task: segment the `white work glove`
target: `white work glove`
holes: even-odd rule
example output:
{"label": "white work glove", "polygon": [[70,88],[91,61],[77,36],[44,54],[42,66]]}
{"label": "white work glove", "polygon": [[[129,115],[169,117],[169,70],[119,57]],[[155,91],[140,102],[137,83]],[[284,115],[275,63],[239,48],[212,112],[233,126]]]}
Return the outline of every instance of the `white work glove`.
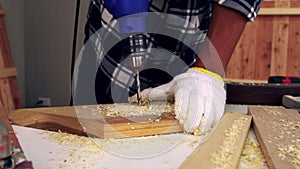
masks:
{"label": "white work glove", "polygon": [[[223,79],[219,75],[202,68],[190,68],[187,72],[176,76],[172,81],[168,83],[155,88],[146,89],[142,91],[142,95],[148,95],[150,101],[156,101],[169,100],[175,99],[175,111],[176,117],[183,126],[185,131],[189,133],[196,133],[203,134],[209,131],[213,125],[219,121],[222,116],[224,112],[225,103],[226,97],[226,92],[224,88],[224,83]],[[135,98],[137,96],[134,96],[129,99]]]}

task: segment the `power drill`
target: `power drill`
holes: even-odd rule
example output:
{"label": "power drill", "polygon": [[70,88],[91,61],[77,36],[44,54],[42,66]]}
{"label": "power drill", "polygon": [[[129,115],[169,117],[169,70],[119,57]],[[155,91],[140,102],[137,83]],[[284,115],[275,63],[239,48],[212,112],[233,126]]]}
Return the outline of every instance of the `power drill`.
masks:
{"label": "power drill", "polygon": [[20,148],[14,147],[12,147],[9,137],[9,134],[7,126],[0,120],[0,169],[33,169],[32,163],[31,161],[27,161],[23,153]]}
{"label": "power drill", "polygon": [[144,37],[141,33],[146,33],[145,19],[144,21],[145,15],[148,11],[148,0],[104,0],[104,5],[111,14],[113,15],[114,19],[118,19],[119,23],[119,29],[121,34],[125,35],[129,35],[130,53],[133,53],[129,56],[132,61],[131,65],[136,73],[137,92],[137,96],[138,104],[141,105],[140,82],[139,74],[139,70],[143,65],[145,55],[145,51],[146,41]]}

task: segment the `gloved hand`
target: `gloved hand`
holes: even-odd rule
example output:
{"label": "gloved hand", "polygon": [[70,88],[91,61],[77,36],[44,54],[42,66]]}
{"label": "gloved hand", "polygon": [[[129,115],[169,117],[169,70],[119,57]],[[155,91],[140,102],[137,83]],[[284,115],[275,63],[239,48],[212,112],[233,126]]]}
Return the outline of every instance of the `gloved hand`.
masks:
{"label": "gloved hand", "polygon": [[[176,117],[183,126],[186,132],[191,133],[198,133],[203,134],[207,132],[211,129],[212,125],[219,121],[222,116],[224,112],[225,103],[226,97],[226,92],[224,88],[224,83],[223,79],[219,75],[202,68],[190,68],[187,72],[176,76],[172,81],[168,83],[155,88],[146,89],[142,91],[142,95],[148,95],[149,102],[154,101],[170,100],[175,99],[175,111]],[[130,97],[130,102],[133,102],[133,100],[136,96]]]}

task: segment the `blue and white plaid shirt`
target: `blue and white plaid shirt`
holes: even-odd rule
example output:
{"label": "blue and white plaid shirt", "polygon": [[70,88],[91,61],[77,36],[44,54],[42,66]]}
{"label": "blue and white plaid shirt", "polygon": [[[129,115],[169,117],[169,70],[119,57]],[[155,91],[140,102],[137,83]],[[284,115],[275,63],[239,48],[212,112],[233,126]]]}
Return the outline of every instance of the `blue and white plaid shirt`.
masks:
{"label": "blue and white plaid shirt", "polygon": [[[178,16],[191,23],[205,35],[208,29],[210,23],[212,11],[212,6],[213,2],[217,2],[219,4],[238,11],[251,21],[255,19],[258,11],[263,0],[149,0],[149,8],[150,12],[157,12],[170,14]],[[96,96],[98,103],[104,103],[113,102],[111,95],[111,83],[117,84],[121,88],[129,90],[131,94],[135,93],[134,85],[133,72],[121,66],[117,66],[122,54],[120,48],[121,46],[116,45],[100,62],[98,61],[97,66],[99,66],[95,83]],[[110,40],[111,38],[122,39],[116,34],[111,33],[114,28],[108,23],[112,23],[114,19],[103,5],[103,0],[91,0],[88,12],[87,20],[85,28],[85,42],[87,42],[92,35],[94,36],[100,28],[104,28],[108,30],[109,38],[98,37],[101,41]],[[153,46],[158,46],[164,48],[166,48],[174,54],[174,56],[179,56],[186,63],[187,67],[182,69],[180,73],[186,70],[195,63],[195,55],[184,48],[180,42],[173,41],[164,37],[157,36],[155,40],[151,39],[152,35],[146,34],[145,36],[149,38],[149,47],[154,45],[150,43],[158,43]],[[169,82],[172,78],[166,74],[163,74],[156,72],[155,76],[158,78],[153,78],[153,73],[145,72],[141,76],[142,88],[154,87]],[[100,55],[102,52],[97,39],[93,39],[94,43],[95,55]],[[124,95],[124,98],[118,100],[125,100],[127,99]],[[161,43],[158,41],[164,41]]]}

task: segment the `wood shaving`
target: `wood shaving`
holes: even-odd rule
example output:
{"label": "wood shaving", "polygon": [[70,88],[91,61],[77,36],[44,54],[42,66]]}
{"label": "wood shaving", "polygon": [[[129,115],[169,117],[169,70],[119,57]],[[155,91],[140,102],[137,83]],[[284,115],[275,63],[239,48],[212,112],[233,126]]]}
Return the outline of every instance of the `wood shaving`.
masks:
{"label": "wood shaving", "polygon": [[82,115],[80,114],[87,116],[96,116],[100,115],[104,117],[112,117],[110,118],[117,117],[131,117],[138,116],[155,115],[159,116],[163,113],[173,113],[174,111],[174,104],[166,102],[153,102],[150,104],[145,104],[141,106],[136,105],[127,103],[109,104],[105,104],[94,106],[86,106],[76,107],[77,114]]}
{"label": "wood shaving", "polygon": [[[62,158],[53,158],[48,160],[60,169],[75,168],[107,168],[104,166],[98,166],[96,162],[90,159],[94,157],[98,157],[98,161],[108,160],[106,155],[107,151],[100,146],[118,145],[120,149],[124,149],[125,150],[138,145],[152,144],[159,139],[164,140],[168,142],[172,142],[176,143],[178,140],[177,134],[169,135],[173,137],[164,138],[160,136],[151,136],[134,138],[129,142],[125,139],[112,139],[114,138],[104,139],[91,138],[60,132],[44,131],[39,134],[46,136],[44,138],[50,141],[69,148],[64,150],[66,152],[60,152],[63,154],[68,154]],[[262,154],[257,143],[247,140],[246,145],[244,149],[241,157],[239,169],[264,168],[260,166],[265,166]],[[179,141],[183,144],[189,147],[194,147],[199,145],[198,136],[186,135],[183,140]],[[226,134],[228,136],[235,136],[234,132],[240,130],[244,122],[242,118],[241,120],[233,122],[232,128],[227,131]],[[223,149],[219,151],[215,154],[215,158],[220,158],[222,152],[226,151],[228,156],[223,159],[222,162],[230,157],[230,152]],[[230,138],[225,139],[223,144],[227,146],[231,146],[235,142],[229,143]],[[168,169],[171,165],[171,161],[163,160],[164,166]],[[49,152],[49,154],[55,154],[57,153]],[[220,164],[221,160],[217,163]]]}
{"label": "wood shaving", "polygon": [[232,161],[233,156],[234,158],[234,151],[237,147],[235,145],[239,137],[239,134],[247,123],[248,119],[244,117],[241,118],[233,121],[232,126],[227,130],[225,130],[225,136],[224,140],[221,145],[216,152],[212,152],[211,154],[211,158],[210,159],[216,169],[231,169],[233,164]]}
{"label": "wood shaving", "polygon": [[[89,157],[94,157],[95,159],[102,160],[106,160],[106,157],[104,156],[105,150],[103,149],[98,145],[94,142],[93,138],[83,137],[85,136],[79,136],[71,134],[60,132],[44,131],[39,134],[46,136],[44,138],[59,145],[67,147],[54,155],[58,157],[56,157],[48,160],[52,163],[52,164],[56,166],[56,168],[62,169],[77,168],[85,168],[87,169],[96,167],[96,162],[98,162],[93,160]],[[53,154],[53,152],[49,152],[49,154]],[[62,157],[58,156],[63,156],[63,159]]]}
{"label": "wood shaving", "polygon": [[[281,112],[284,108],[281,107],[277,109],[277,110],[265,108],[264,111],[268,114],[270,114],[275,115],[274,119],[271,123],[272,128],[274,132],[276,131],[280,131],[280,135],[272,136],[274,135],[269,135],[267,141],[270,143],[274,143],[275,145],[276,153],[275,155],[280,158],[277,159],[282,160],[282,162],[287,161],[290,165],[296,169],[300,169],[300,121],[299,121],[292,119],[287,119],[287,115]],[[282,142],[286,142],[286,144],[282,144]]]}
{"label": "wood shaving", "polygon": [[300,169],[300,143],[299,138],[297,142],[293,141],[294,144],[286,145],[281,144],[277,144],[277,156],[281,158],[281,160],[285,160],[288,156],[289,157],[288,161],[291,165],[297,169]]}
{"label": "wood shaving", "polygon": [[240,160],[240,162],[238,168],[239,169],[266,169],[268,168],[266,164],[266,162],[259,144],[256,142],[252,141],[248,138],[247,138]]}

